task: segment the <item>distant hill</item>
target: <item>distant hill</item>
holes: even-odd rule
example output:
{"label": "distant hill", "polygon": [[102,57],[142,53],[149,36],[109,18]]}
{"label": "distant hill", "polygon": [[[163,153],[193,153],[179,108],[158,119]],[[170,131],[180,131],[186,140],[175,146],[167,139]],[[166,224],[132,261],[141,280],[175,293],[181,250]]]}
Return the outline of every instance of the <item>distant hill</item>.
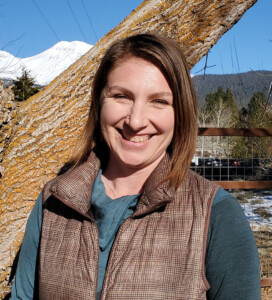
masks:
{"label": "distant hill", "polygon": [[250,100],[254,92],[262,92],[266,95],[268,95],[268,91],[272,80],[272,71],[251,71],[249,72],[236,74],[218,75],[198,75],[193,77],[193,81],[199,105],[204,105],[205,97],[208,93],[216,91],[220,85],[225,91],[228,87],[232,92],[236,102],[239,107],[245,107]]}

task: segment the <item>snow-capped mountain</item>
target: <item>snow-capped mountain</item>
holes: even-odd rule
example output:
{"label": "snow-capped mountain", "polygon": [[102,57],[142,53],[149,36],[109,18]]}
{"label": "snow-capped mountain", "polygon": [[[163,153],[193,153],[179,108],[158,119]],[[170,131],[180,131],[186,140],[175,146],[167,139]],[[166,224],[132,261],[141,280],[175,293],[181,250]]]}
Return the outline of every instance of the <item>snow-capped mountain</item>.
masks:
{"label": "snow-capped mountain", "polygon": [[22,74],[22,70],[25,69],[30,72],[30,75],[34,78],[36,83],[40,85],[46,85],[49,83],[78,59],[89,50],[93,46],[84,42],[78,41],[69,42],[63,41],[56,44],[52,47],[45,51],[37,55],[31,57],[25,58],[18,58],[5,51],[0,51],[0,77],[3,79],[15,79]]}

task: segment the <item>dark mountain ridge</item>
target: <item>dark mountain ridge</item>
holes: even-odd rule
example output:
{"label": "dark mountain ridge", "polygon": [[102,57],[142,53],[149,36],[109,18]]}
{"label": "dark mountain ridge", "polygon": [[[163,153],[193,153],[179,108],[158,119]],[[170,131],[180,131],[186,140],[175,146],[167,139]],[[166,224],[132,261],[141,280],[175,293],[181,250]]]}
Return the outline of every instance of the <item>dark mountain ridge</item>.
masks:
{"label": "dark mountain ridge", "polygon": [[199,105],[200,106],[204,105],[205,98],[208,93],[215,92],[220,85],[225,91],[228,87],[230,89],[234,96],[235,101],[239,108],[246,107],[255,92],[263,92],[267,97],[269,92],[269,91],[272,80],[272,71],[263,71],[252,71],[244,73],[233,74],[217,75],[197,75],[192,78],[194,85]]}

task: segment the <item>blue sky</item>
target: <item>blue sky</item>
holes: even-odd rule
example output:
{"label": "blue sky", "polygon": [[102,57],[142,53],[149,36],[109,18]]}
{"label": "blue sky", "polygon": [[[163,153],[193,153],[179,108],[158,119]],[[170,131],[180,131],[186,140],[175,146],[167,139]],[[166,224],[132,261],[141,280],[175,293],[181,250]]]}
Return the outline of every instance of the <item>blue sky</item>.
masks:
{"label": "blue sky", "polygon": [[[81,40],[93,44],[110,30],[116,26],[140,4],[142,0],[99,0],[94,1],[86,0],[0,0],[0,50],[4,50],[18,57],[29,57],[44,51],[60,41],[68,41]],[[258,0],[256,4],[246,12],[242,18],[230,31],[226,33],[210,51],[208,58],[208,66],[215,66],[207,69],[207,73],[220,74],[243,72],[254,70],[272,70],[272,0]],[[203,68],[205,61],[201,60],[192,70],[192,74],[202,74],[197,72]]]}

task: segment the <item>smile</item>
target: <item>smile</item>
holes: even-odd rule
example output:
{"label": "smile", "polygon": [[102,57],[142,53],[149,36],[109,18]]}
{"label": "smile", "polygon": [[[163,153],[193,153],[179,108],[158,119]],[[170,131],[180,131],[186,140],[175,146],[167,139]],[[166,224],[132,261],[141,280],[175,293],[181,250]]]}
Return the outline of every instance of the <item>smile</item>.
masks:
{"label": "smile", "polygon": [[141,143],[146,141],[150,139],[151,137],[150,135],[132,136],[124,132],[121,133],[121,134],[123,138],[131,142],[137,143]]}

